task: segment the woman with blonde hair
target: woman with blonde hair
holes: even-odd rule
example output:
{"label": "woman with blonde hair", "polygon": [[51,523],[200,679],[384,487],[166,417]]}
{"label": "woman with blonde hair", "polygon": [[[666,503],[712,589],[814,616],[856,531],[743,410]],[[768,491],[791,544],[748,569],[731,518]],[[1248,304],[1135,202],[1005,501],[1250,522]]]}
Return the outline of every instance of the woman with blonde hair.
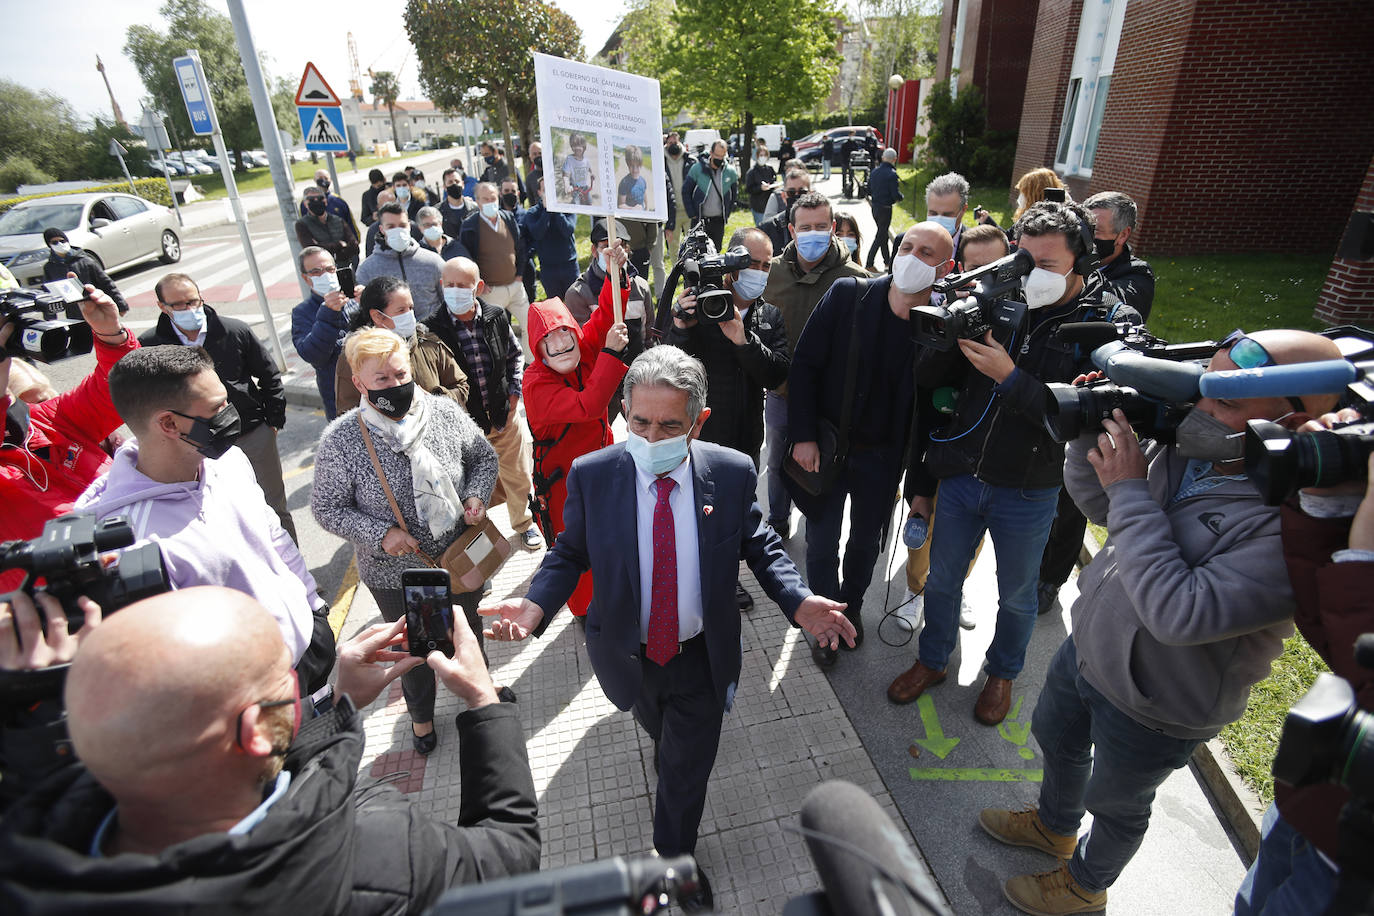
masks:
{"label": "woman with blonde hair", "polygon": [[[395,622],[404,612],[400,578],[404,569],[428,565],[420,553],[436,559],[471,525],[482,523],[497,477],[497,455],[478,426],[454,400],[418,389],[412,376],[410,347],[392,330],[366,327],[347,338],[343,354],[351,373],[350,382],[361,395],[361,405],[342,414],[326,428],[318,447],[311,499],[312,513],[323,528],[351,542],[355,546],[359,578],[370,590],[384,619]],[[403,692],[410,715],[416,751],[428,755],[438,744],[433,722],[435,698],[434,673],[425,665],[402,675]],[[481,643],[482,625],[476,611],[481,592],[454,595]],[[405,525],[399,524],[372,458],[373,451]],[[505,698],[514,698],[505,687]]]}
{"label": "woman with blonde hair", "polygon": [[1027,172],[1015,183],[1015,188],[1018,192],[1017,206],[1012,221],[1018,220],[1031,206],[1045,199],[1044,192],[1046,188],[1065,188],[1057,173],[1048,168],[1040,167]]}

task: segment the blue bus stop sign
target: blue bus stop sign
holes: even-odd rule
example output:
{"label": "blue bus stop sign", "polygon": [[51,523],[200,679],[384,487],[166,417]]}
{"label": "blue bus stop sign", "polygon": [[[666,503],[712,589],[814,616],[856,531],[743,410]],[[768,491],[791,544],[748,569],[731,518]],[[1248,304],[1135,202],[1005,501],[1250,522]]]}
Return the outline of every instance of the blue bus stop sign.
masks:
{"label": "blue bus stop sign", "polygon": [[208,84],[197,57],[188,55],[174,59],[173,63],[192,129],[196,135],[204,136],[214,134],[218,129]]}

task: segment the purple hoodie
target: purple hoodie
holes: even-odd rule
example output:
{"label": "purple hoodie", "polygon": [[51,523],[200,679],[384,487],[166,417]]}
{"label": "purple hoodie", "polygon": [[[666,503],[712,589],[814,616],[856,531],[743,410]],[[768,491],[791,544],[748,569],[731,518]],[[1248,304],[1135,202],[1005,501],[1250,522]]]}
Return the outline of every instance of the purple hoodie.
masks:
{"label": "purple hoodie", "polygon": [[313,608],[323,604],[304,559],[267,504],[248,459],[236,446],[216,460],[204,459],[199,481],[163,484],[149,478],[137,469],[138,442],[132,439],[119,449],[108,472],[91,484],[76,502],[75,509],[95,512],[99,519],[121,514],[127,516],[137,539],[158,542],[173,589],[210,584],[233,588],[251,595],[274,616],[296,663],[312,640]]}

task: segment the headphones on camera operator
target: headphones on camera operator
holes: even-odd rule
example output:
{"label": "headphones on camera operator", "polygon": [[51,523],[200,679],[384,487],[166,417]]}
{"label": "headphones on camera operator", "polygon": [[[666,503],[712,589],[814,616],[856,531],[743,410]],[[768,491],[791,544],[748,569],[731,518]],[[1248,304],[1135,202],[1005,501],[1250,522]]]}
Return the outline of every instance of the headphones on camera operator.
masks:
{"label": "headphones on camera operator", "polygon": [[1054,203],[1076,216],[1079,227],[1078,245],[1081,250],[1075,255],[1072,272],[1086,278],[1101,267],[1095,248],[1095,229],[1086,216],[1086,211],[1081,204],[1072,203],[1067,200],[1067,192],[1062,188],[1046,188],[1044,197],[1040,203]]}

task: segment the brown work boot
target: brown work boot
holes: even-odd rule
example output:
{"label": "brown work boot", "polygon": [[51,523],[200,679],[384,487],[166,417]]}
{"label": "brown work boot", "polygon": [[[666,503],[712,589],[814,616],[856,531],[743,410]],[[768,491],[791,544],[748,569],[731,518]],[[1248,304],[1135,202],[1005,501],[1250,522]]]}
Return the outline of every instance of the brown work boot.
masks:
{"label": "brown work boot", "polygon": [[1107,895],[1105,891],[1092,892],[1084,888],[1072,878],[1066,862],[1051,871],[1035,875],[1022,875],[1011,878],[1004,884],[1004,894],[1014,906],[1034,916],[1059,916],[1105,910]]}
{"label": "brown work boot", "polygon": [[927,688],[943,682],[946,678],[946,671],[932,669],[917,661],[912,667],[898,676],[890,685],[887,691],[887,695],[890,701],[900,704],[910,703],[918,699]]}
{"label": "brown work boot", "polygon": [[1066,860],[1073,854],[1077,840],[1077,836],[1057,834],[1049,830],[1040,818],[1036,807],[1032,806],[1019,811],[991,808],[980,811],[979,823],[989,835],[1008,845],[1029,847]]}
{"label": "brown work boot", "polygon": [[989,675],[979,695],[974,708],[974,715],[977,720],[985,725],[994,726],[1003,721],[1010,709],[1012,680]]}

